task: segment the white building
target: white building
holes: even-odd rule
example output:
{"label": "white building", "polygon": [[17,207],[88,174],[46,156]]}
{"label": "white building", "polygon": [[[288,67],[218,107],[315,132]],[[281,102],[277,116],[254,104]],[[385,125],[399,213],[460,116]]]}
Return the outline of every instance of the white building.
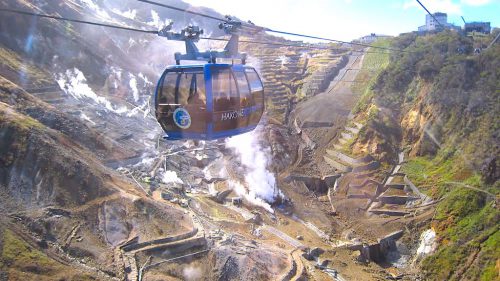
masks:
{"label": "white building", "polygon": [[426,21],[425,25],[418,27],[418,31],[421,32],[440,30],[442,29],[442,26],[446,28],[452,29],[456,29],[460,30],[460,27],[459,27],[447,22],[447,14],[445,13],[437,12],[433,14],[433,18],[431,15],[427,14],[426,17]]}

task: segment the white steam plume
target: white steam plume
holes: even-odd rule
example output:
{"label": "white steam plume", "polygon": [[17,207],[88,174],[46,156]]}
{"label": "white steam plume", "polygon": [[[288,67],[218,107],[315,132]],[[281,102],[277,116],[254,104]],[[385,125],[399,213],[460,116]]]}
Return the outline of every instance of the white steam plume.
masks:
{"label": "white steam plume", "polygon": [[191,281],[197,280],[201,280],[202,275],[202,271],[198,268],[191,266],[184,268],[183,271],[182,270],[183,274],[184,280]]}
{"label": "white steam plume", "polygon": [[239,182],[232,180],[227,180],[228,184],[231,189],[246,200],[252,204],[256,206],[259,206],[271,213],[274,213],[274,211],[269,203],[258,197],[255,192],[251,189],[247,191],[243,185]]}
{"label": "white steam plume", "polygon": [[95,15],[102,19],[106,20],[113,21],[113,20],[107,12],[101,8],[92,0],[80,0],[80,2],[89,8],[94,11]]}
{"label": "white steam plume", "polygon": [[135,19],[137,14],[137,10],[133,9],[134,10],[128,9],[127,11],[123,11],[123,12],[118,9],[115,8],[111,10],[113,11],[113,12],[122,16],[133,20]]}
{"label": "white steam plume", "polygon": [[152,86],[154,85],[143,73],[139,72],[138,77],[142,79],[144,82],[144,83],[143,87]]}
{"label": "white steam plume", "polygon": [[269,155],[271,155],[270,148],[266,148],[262,147],[257,138],[257,131],[247,133],[232,137],[226,140],[226,146],[234,150],[239,157],[240,162],[245,172],[244,178],[245,182],[248,187],[248,195],[256,199],[259,198],[268,203],[273,203],[278,195],[276,191],[276,180],[274,174],[268,170],[268,165],[270,162]]}
{"label": "white steam plume", "polygon": [[180,179],[175,171],[168,170],[163,174],[162,181],[165,183],[176,183],[183,184],[183,181]]}
{"label": "white steam plume", "polygon": [[139,99],[139,91],[137,87],[137,80],[133,74],[129,74],[130,79],[129,81],[129,85],[132,91],[134,100],[136,103]]}
{"label": "white steam plume", "polygon": [[86,115],[87,114],[81,113],[80,117],[81,119],[86,121],[92,124],[92,125],[96,125],[96,123],[90,119],[91,118]]}
{"label": "white steam plume", "polygon": [[278,58],[281,63],[282,66],[285,66],[283,65],[289,62],[289,58],[283,55]]}
{"label": "white steam plume", "polygon": [[421,234],[420,239],[420,243],[416,253],[415,261],[421,260],[424,257],[430,254],[436,250],[437,244],[436,239],[437,241],[436,232],[432,229],[428,229]]}
{"label": "white steam plume", "polygon": [[73,69],[68,69],[65,73],[61,73],[57,75],[57,82],[61,89],[67,94],[79,100],[87,98],[92,100],[98,104],[102,105],[108,110],[118,114],[126,113],[127,108],[124,106],[117,108],[113,107],[110,101],[105,98],[106,97],[99,96],[87,85],[87,80],[82,72],[79,69],[75,68]]}
{"label": "white steam plume", "polygon": [[151,10],[151,15],[152,21],[147,22],[148,25],[153,26],[159,29],[161,29],[169,24],[171,20],[170,19],[166,19],[163,21],[161,20],[159,15],[155,10]]}

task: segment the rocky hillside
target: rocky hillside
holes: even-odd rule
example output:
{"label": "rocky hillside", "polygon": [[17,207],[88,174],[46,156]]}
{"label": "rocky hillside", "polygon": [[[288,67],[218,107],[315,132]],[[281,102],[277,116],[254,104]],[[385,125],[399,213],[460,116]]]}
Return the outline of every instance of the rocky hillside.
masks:
{"label": "rocky hillside", "polygon": [[[161,280],[203,275],[205,280],[224,279],[237,279],[243,276],[265,280],[275,279],[290,271],[292,260],[283,248],[276,248],[273,243],[262,245],[244,237],[233,238],[234,230],[224,235],[222,223],[205,220],[203,226],[196,212],[190,209],[184,188],[203,186],[203,198],[208,197],[208,185],[202,169],[212,160],[223,157],[215,142],[206,150],[216,149],[210,157],[183,153],[193,146],[192,142],[161,142],[161,130],[151,115],[150,100],[155,81],[167,65],[173,63],[173,53],[182,50],[183,45],[150,35],[137,34],[44,19],[38,19],[3,13],[0,19],[0,234],[0,280],[138,280],[140,266],[150,262],[147,280]],[[2,7],[157,30],[171,20],[175,21],[175,28],[181,28],[195,20],[214,36],[221,35],[215,23],[204,24],[206,19],[191,17],[131,1],[35,1],[0,1]],[[178,259],[179,263],[159,267],[163,260]],[[192,8],[219,17],[223,16],[207,8]],[[242,232],[248,235],[248,224],[242,219]],[[222,239],[223,246],[211,248],[214,242]],[[168,172],[165,155],[174,151],[168,162]],[[187,4],[175,1],[176,6],[187,8]],[[204,150],[204,142],[198,149]],[[231,211],[217,211],[225,214]]]}
{"label": "rocky hillside", "polygon": [[[354,121],[367,124],[344,149],[350,154],[369,153],[388,163],[396,162],[398,151],[403,151],[410,156],[403,164],[401,170],[407,174],[424,193],[438,201],[435,213],[429,225],[437,234],[437,250],[420,263],[426,279],[435,280],[493,280],[498,277],[498,263],[500,259],[498,222],[500,218],[499,202],[500,154],[499,146],[500,142],[500,103],[499,86],[500,44],[485,48],[496,34],[483,38],[469,38],[453,32],[443,32],[418,37],[415,33],[402,35],[389,42],[378,42],[378,44],[390,44],[397,48],[404,48],[405,52],[392,54],[386,63],[382,63],[372,79],[360,86],[364,91],[363,97],[354,110]],[[480,53],[473,51],[482,48]],[[382,59],[386,55],[377,55]]]}
{"label": "rocky hillside", "polygon": [[[0,118],[1,150],[0,183],[1,189],[0,202],[1,210],[5,215],[0,221],[4,250],[0,260],[0,267],[11,280],[40,276],[41,280],[49,280],[50,276],[64,276],[64,271],[69,271],[76,276],[98,276],[109,279],[122,270],[107,259],[113,255],[112,245],[120,244],[132,234],[148,237],[169,233],[175,234],[191,227],[189,221],[179,220],[183,213],[174,209],[158,209],[154,202],[146,198],[144,192],[102,164],[99,154],[110,155],[127,155],[121,148],[115,149],[79,120],[66,116],[60,111],[32,96],[5,78],[1,78],[0,92],[3,100],[0,104]],[[70,128],[81,128],[88,136],[78,139]],[[148,228],[135,222],[147,219],[145,213],[148,217]],[[13,233],[22,236],[26,241],[12,237]],[[39,253],[42,248],[46,254]]]}

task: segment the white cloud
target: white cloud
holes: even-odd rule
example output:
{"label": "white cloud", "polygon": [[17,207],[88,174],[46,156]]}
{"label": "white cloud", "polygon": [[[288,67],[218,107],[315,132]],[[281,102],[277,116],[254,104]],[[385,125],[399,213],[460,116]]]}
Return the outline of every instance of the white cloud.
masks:
{"label": "white cloud", "polygon": [[[462,14],[461,4],[455,3],[451,0],[428,0],[426,1],[422,1],[422,4],[432,13],[439,12],[443,12],[449,14],[461,15]],[[423,10],[417,2],[413,0],[409,0],[403,4],[403,9],[416,8]],[[472,2],[472,0],[467,0]],[[485,0],[478,0],[483,1]]]}

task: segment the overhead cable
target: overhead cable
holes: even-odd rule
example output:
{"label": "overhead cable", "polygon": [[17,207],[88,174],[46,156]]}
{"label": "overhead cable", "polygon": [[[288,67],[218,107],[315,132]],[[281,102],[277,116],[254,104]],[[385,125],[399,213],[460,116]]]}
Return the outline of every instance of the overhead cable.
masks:
{"label": "overhead cable", "polygon": [[[309,35],[290,32],[277,30],[265,27],[261,27],[250,24],[250,26],[255,26],[256,28],[260,28],[264,31],[286,35],[296,36],[306,38],[315,39],[332,42],[359,46],[368,47],[393,51],[402,52],[409,52],[404,50],[372,45],[354,42],[350,42],[334,39]],[[146,3],[162,7],[192,14],[212,19],[220,21],[226,21],[227,19],[220,18],[216,17],[206,14],[192,11],[188,9],[184,9],[173,6],[160,3],[148,0],[137,0],[137,1]],[[249,26],[248,23],[243,22],[244,25]]]}
{"label": "overhead cable", "polygon": [[[47,18],[51,19],[78,23],[104,27],[124,30],[128,31],[139,32],[149,34],[153,34],[158,35],[159,31],[153,30],[149,30],[109,24],[76,19],[44,14],[25,11],[4,8],[0,8],[0,12],[6,12],[30,16],[41,18]],[[239,42],[244,43],[266,45],[281,46],[301,48],[308,49],[336,49],[331,47],[325,46],[315,46],[308,44],[301,44],[287,43],[277,42],[263,41],[243,40],[239,40]],[[204,37],[200,37],[201,40],[222,41],[229,41],[229,39],[223,38]],[[353,52],[375,53],[376,52],[354,50]],[[385,52],[380,54],[386,54]]]}

